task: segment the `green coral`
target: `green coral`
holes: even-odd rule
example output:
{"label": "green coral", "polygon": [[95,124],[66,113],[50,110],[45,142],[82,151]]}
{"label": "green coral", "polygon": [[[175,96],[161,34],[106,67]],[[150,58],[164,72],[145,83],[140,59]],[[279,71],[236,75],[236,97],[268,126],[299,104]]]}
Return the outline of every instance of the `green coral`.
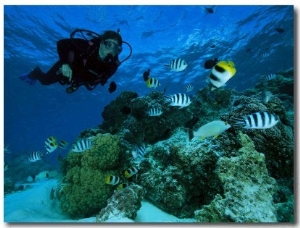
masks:
{"label": "green coral", "polygon": [[94,139],[93,147],[89,150],[79,153],[70,152],[67,156],[63,164],[65,172],[65,174],[63,186],[59,192],[59,196],[61,209],[73,218],[79,218],[88,217],[94,215],[102,208],[106,206],[106,202],[115,188],[114,186],[105,184],[105,178],[109,175],[118,175],[122,169],[120,166],[121,154],[124,153],[124,148],[121,146],[119,138],[110,134],[98,134]]}

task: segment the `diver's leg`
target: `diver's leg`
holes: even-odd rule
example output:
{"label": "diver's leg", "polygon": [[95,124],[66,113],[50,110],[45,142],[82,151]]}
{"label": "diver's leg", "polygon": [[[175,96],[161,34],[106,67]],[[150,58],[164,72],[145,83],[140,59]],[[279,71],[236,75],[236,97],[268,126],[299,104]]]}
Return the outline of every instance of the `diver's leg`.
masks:
{"label": "diver's leg", "polygon": [[60,62],[58,61],[45,73],[42,72],[36,75],[37,79],[42,83],[40,84],[47,85],[52,84],[58,82],[62,76],[60,72]]}
{"label": "diver's leg", "polygon": [[60,63],[58,60],[51,68],[47,73],[42,72],[39,67],[37,67],[28,74],[24,74],[20,76],[20,80],[21,79],[27,82],[28,84],[33,85],[35,84],[36,80],[38,80],[42,83],[40,84],[47,85],[52,84],[58,82],[62,76],[62,74],[56,72],[59,72],[60,68]]}

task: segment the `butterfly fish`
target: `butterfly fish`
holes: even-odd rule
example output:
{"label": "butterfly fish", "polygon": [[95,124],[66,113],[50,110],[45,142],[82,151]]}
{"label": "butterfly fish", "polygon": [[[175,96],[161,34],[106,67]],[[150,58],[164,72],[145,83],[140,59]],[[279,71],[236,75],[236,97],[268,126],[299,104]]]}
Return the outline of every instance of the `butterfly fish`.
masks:
{"label": "butterfly fish", "polygon": [[59,145],[58,143],[59,148],[64,149],[66,149],[68,145],[68,144],[69,143],[64,140],[60,140]]}
{"label": "butterfly fish", "polygon": [[161,86],[160,81],[159,83],[158,79],[154,78],[150,78],[150,77],[146,80],[146,84],[148,88],[152,88],[154,89],[158,87],[159,86]]}
{"label": "butterfly fish", "polygon": [[52,136],[48,137],[45,141],[45,147],[47,151],[47,153],[51,153],[55,151],[58,147],[58,145],[55,137]]}
{"label": "butterfly fish", "polygon": [[220,61],[212,68],[208,81],[212,91],[223,86],[225,86],[226,82],[235,75],[236,71],[236,69],[234,63],[231,61]]}
{"label": "butterfly fish", "polygon": [[105,179],[105,183],[109,185],[116,185],[120,182],[120,178],[118,176],[110,175],[111,176],[107,176]]}
{"label": "butterfly fish", "polygon": [[129,178],[136,174],[137,174],[138,170],[139,169],[135,166],[134,166],[130,168],[129,168],[126,170],[125,170],[124,174],[125,178]]}

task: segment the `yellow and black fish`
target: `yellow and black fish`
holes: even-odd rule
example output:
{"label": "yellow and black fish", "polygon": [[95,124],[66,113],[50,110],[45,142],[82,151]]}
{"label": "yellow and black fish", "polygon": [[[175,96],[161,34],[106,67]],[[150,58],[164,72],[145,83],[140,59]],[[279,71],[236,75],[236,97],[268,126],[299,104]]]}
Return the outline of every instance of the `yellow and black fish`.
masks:
{"label": "yellow and black fish", "polygon": [[214,90],[225,85],[226,82],[235,75],[236,71],[236,69],[234,63],[231,61],[220,61],[213,67],[209,76],[209,83],[211,87],[211,90]]}
{"label": "yellow and black fish", "polygon": [[47,151],[47,153],[51,153],[57,149],[58,147],[58,145],[55,137],[51,136],[47,138],[45,142],[45,147]]}
{"label": "yellow and black fish", "polygon": [[129,178],[136,174],[138,172],[138,168],[134,166],[135,167],[127,168],[129,169],[125,170],[124,175],[126,178]]}
{"label": "yellow and black fish", "polygon": [[105,183],[111,185],[115,185],[119,183],[120,182],[120,178],[116,176],[112,175],[108,176],[105,178]]}
{"label": "yellow and black fish", "polygon": [[127,183],[122,183],[117,186],[117,190],[121,190],[129,186],[128,185]]}
{"label": "yellow and black fish", "polygon": [[159,81],[155,78],[151,78],[149,77],[146,82],[147,87],[150,88],[156,88],[161,85]]}
{"label": "yellow and black fish", "polygon": [[68,145],[68,144],[69,143],[64,140],[60,140],[59,145],[58,143],[59,148],[64,149],[66,149]]}

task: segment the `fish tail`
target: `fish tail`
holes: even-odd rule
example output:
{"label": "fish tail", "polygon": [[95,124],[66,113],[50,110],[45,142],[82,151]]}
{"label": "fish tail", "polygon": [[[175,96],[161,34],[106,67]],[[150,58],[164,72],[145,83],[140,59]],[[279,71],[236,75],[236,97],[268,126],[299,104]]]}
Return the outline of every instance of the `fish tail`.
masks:
{"label": "fish tail", "polygon": [[244,118],[231,118],[230,122],[231,120],[231,125],[234,126],[245,126],[246,123],[245,122]]}
{"label": "fish tail", "polygon": [[170,96],[164,95],[164,99],[165,103],[167,103],[172,102],[172,98]]}

